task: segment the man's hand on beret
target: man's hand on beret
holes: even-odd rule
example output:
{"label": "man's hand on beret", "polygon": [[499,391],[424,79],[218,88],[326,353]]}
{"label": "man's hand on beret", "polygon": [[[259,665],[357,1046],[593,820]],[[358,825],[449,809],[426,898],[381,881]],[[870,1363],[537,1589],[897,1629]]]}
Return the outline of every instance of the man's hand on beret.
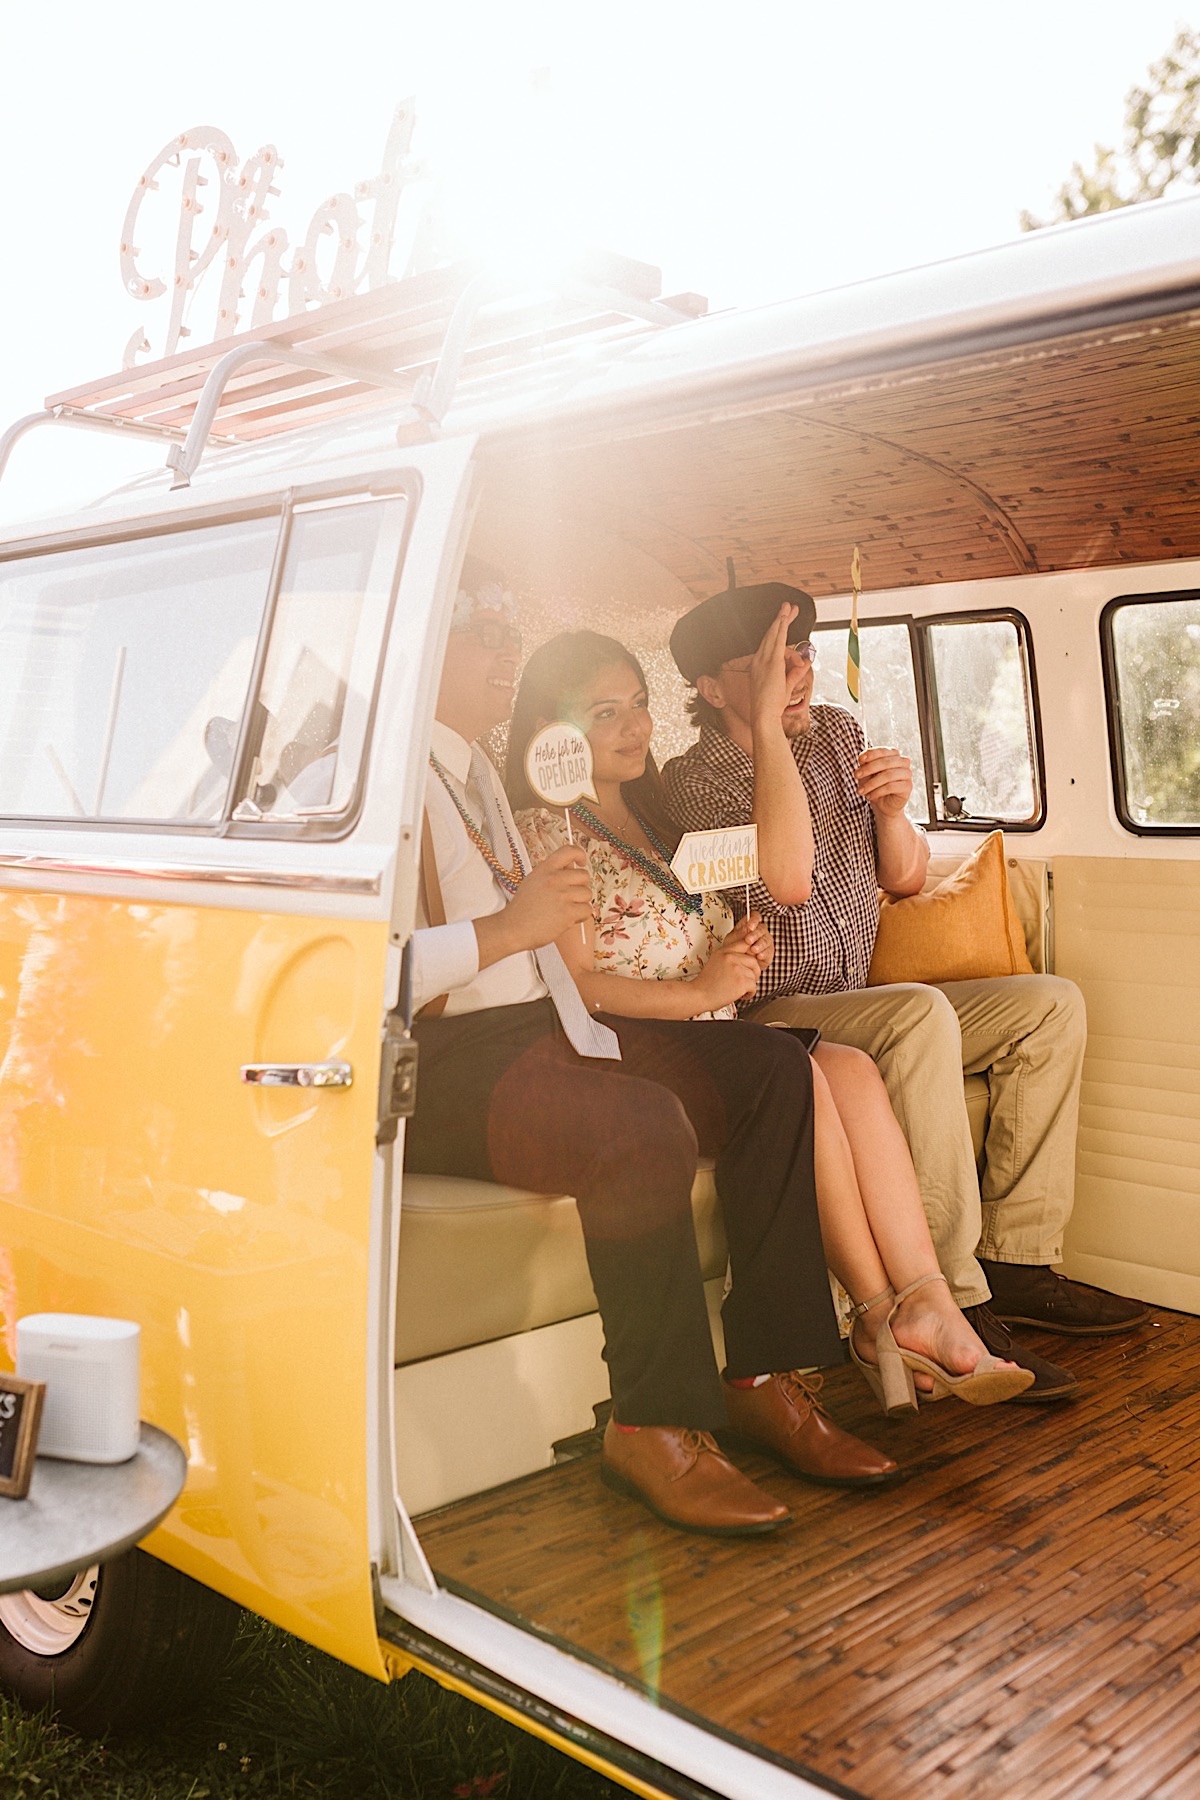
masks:
{"label": "man's hand on beret", "polygon": [[789,703],[791,682],[786,659],[788,629],[799,611],[796,606],[785,603],[769,626],[750,662],[748,670],[752,710],[756,723],[781,726],[783,712]]}

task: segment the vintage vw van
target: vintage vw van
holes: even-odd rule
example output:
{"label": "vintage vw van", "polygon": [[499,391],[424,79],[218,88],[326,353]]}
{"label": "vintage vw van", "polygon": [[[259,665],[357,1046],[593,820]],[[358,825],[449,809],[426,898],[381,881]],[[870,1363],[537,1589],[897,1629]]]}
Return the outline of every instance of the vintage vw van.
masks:
{"label": "vintage vw van", "polygon": [[[420,1667],[650,1796],[1186,1794],[1200,1777],[1195,1649],[1200,1533],[1195,1407],[1200,1345],[1200,198],[1090,220],[950,263],[752,312],[707,317],[692,296],[665,300],[639,264],[594,268],[565,295],[513,295],[453,270],[421,276],[57,397],[0,444],[0,462],[34,423],[134,430],[170,446],[169,463],[57,524],[7,534],[0,548],[0,1305],[11,1358],[16,1318],[46,1309],[132,1317],[143,1327],[143,1413],[187,1447],[185,1494],[144,1548],[55,1590],[0,1598],[0,1678],[87,1726],[136,1716],[224,1641],[224,1596],[384,1680]],[[582,620],[634,645],[650,670],[662,754],[689,741],[666,638],[679,613],[725,578],[795,580],[819,596],[821,698],[842,703],[850,550],[861,545],[863,709],[869,735],[908,749],[941,870],[1000,824],[1032,960],[1080,983],[1091,1019],[1068,1270],[1155,1303],[1154,1322],[1124,1339],[1041,1345],[1081,1374],[1083,1397],[1064,1408],[939,1408],[884,1422],[846,1370],[828,1378],[840,1419],[893,1450],[909,1478],[888,1495],[830,1494],[753,1465],[789,1499],[798,1524],[769,1543],[717,1544],[674,1534],[598,1484],[593,1457],[607,1380],[573,1202],[401,1172],[405,1119],[422,1102],[404,980],[426,757],[450,606],[467,546],[508,571],[533,641]],[[698,1174],[696,1227],[716,1309],[725,1257],[710,1173]],[[982,1145],[987,1078],[969,1096]]]}

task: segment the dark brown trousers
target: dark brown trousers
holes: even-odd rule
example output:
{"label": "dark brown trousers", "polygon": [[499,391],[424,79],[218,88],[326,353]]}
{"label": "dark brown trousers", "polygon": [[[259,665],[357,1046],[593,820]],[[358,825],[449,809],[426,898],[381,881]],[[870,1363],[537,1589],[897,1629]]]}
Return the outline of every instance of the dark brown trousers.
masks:
{"label": "dark brown trousers", "polygon": [[622,1422],[713,1429],[726,1421],[707,1321],[690,1201],[698,1154],[713,1155],[731,1262],[732,1288],[723,1307],[728,1373],[738,1377],[842,1360],[826,1273],[814,1192],[811,1066],[805,1048],[783,1032],[734,1021],[641,1021],[604,1017],[621,1040],[621,1063],[581,1058],[566,1041],[549,1000],[417,1022],[420,1051],[417,1108],[407,1132],[406,1165],[412,1170],[487,1179],[545,1194],[572,1194],[577,1202],[603,1327],[614,1403]]}

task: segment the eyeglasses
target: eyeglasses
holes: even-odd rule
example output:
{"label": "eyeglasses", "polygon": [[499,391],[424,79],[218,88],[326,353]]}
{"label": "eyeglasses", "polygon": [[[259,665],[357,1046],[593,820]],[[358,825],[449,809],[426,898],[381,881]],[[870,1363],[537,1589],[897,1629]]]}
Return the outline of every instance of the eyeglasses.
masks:
{"label": "eyeglasses", "polygon": [[475,619],[465,629],[479,641],[486,650],[493,652],[509,649],[519,658],[522,648],[521,634],[516,630],[495,620]]}
{"label": "eyeglasses", "polygon": [[[787,650],[809,665],[815,664],[817,657],[817,647],[810,639],[800,642],[787,645]],[[747,658],[740,666],[736,663],[730,662],[721,665],[719,673],[727,673],[748,674],[751,659]]]}

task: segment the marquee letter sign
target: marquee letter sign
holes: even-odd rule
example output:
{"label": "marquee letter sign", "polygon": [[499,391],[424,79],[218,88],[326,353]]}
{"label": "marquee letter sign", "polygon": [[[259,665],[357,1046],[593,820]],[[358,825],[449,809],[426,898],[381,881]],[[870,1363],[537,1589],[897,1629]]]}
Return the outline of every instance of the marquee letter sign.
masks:
{"label": "marquee letter sign", "polygon": [[[404,270],[412,268],[425,208],[424,171],[409,153],[415,118],[411,99],[396,108],[380,174],[356,185],[354,193],[337,193],[318,206],[303,238],[292,247],[284,227],[271,224],[270,200],[281,192],[274,182],[283,164],[274,145],[265,145],[241,164],[230,138],[214,127],[197,127],[180,134],[162,148],[141,177],[130,201],[122,234],[120,258],[123,284],[134,300],[152,302],[170,293],[169,314],[159,357],[170,357],[191,333],[189,321],[202,284],[215,299],[215,318],[201,341],[232,336],[244,323],[254,328],[275,318],[285,280],[288,315],[387,283],[402,199],[413,201],[406,208]],[[161,189],[168,169],[181,171],[173,269],[160,273],[144,268],[138,239],[144,204]],[[152,351],[144,329],[137,329],[125,349],[125,368]],[[335,240],[328,268],[321,267],[322,239]]]}

